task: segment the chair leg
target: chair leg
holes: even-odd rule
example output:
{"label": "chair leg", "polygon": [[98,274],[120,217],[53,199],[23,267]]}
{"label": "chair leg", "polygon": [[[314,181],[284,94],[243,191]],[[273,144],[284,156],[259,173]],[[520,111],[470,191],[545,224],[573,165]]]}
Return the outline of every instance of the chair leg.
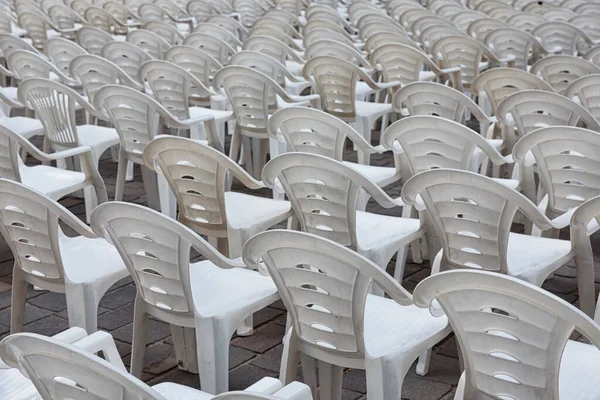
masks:
{"label": "chair leg", "polygon": [[[407,252],[409,245],[404,246],[406,247],[400,249],[397,253],[394,274],[394,279],[400,283],[401,283],[403,279],[406,260]],[[416,246],[417,248],[420,244]]]}
{"label": "chair leg", "polygon": [[252,139],[246,136],[242,136],[242,154],[244,166],[246,171],[251,175],[253,175],[253,169],[252,146]]}
{"label": "chair leg", "polygon": [[160,203],[158,190],[157,173],[153,171],[142,165],[141,169],[143,181],[147,197],[147,203],[149,207],[155,210],[160,210]]}
{"label": "chair leg", "polygon": [[95,190],[94,186],[89,185],[83,189],[84,198],[84,202],[86,213],[86,220],[89,225],[91,214],[94,209],[98,204],[98,197]]}
{"label": "chair leg", "polygon": [[301,365],[304,379],[304,383],[310,387],[314,400],[319,400],[319,394],[317,390],[316,362],[316,360],[310,356],[304,353],[300,353]]}
{"label": "chair leg", "polygon": [[409,357],[397,358],[397,355],[394,359],[383,358],[366,360],[367,391],[369,398],[378,399],[401,399],[401,394],[403,382],[408,371],[412,365],[414,358]]}
{"label": "chair leg", "polygon": [[298,347],[298,339],[294,337],[290,329],[286,329],[287,334],[284,337],[282,358],[280,366],[280,380],[285,386],[295,380],[300,359],[300,353]]}
{"label": "chair leg", "polygon": [[126,180],[127,181],[129,182],[134,180],[134,163],[131,161],[127,161],[127,165]]}
{"label": "chair leg", "polygon": [[122,201],[123,199],[124,187],[126,178],[127,166],[127,157],[125,152],[122,149],[119,154],[118,170],[116,179],[115,188],[115,194],[114,201]]}
{"label": "chair leg", "polygon": [[174,219],[176,218],[176,199],[165,177],[161,174],[157,174],[157,180],[159,201],[161,213],[166,215]]}
{"label": "chair leg", "polygon": [[147,306],[144,300],[137,296],[136,297],[134,307],[133,335],[132,344],[131,364],[130,373],[137,378],[141,379],[144,363],[148,325],[148,321]]}
{"label": "chair leg", "polygon": [[[360,129],[359,133],[363,134],[362,135],[368,143],[371,143],[371,131],[372,123],[371,118],[367,117],[357,117],[357,122]],[[370,155],[362,151],[358,151],[357,154],[358,164],[370,165]]]}
{"label": "chair leg", "polygon": [[10,332],[11,334],[21,332],[23,331],[24,320],[27,294],[27,287],[28,283],[24,280],[24,273],[18,265],[13,266],[12,290],[11,297],[11,321]]}
{"label": "chair leg", "polygon": [[420,355],[417,366],[416,367],[416,373],[421,376],[425,376],[428,372],[431,358],[432,348],[429,348],[429,349]]}
{"label": "chair leg", "polygon": [[[589,317],[594,318],[595,306],[595,276],[593,254],[590,246],[585,252],[581,251],[582,255],[574,258],[577,276],[579,300],[579,305],[581,310],[586,313]],[[589,246],[589,241],[587,246]]]}
{"label": "chair leg", "polygon": [[318,365],[320,389],[320,396],[321,400],[341,400],[342,390],[343,368],[335,365],[319,361]]}
{"label": "chair leg", "polygon": [[170,326],[173,343],[179,368],[185,371],[196,374],[198,373],[198,363],[195,330],[194,328],[182,327],[171,324]]}
{"label": "chair leg", "polygon": [[196,319],[196,337],[198,352],[198,365],[201,390],[213,394],[219,394],[228,390],[228,369],[230,333],[227,328],[227,321],[215,318],[209,319]]}
{"label": "chair leg", "polygon": [[66,285],[66,297],[68,318],[70,327],[80,327],[85,329],[90,334],[97,331],[97,318],[98,300],[93,292],[92,288],[81,284],[77,285]]}

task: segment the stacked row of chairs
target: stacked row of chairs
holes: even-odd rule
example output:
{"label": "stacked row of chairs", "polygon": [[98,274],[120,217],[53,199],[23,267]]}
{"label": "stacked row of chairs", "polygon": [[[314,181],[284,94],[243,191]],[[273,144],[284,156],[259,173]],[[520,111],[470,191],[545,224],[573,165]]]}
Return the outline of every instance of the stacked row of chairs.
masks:
{"label": "stacked row of chairs", "polygon": [[[561,3],[431,0],[424,5],[410,0],[392,0],[384,3],[282,0],[272,5],[268,0],[109,2],[19,0],[2,6],[8,11],[0,41],[6,85],[0,89],[5,115],[0,121],[0,230],[14,253],[11,333],[22,332],[28,284],[66,294],[69,323],[96,332],[98,301],[116,281],[131,275],[137,287],[130,373],[141,378],[149,316],[169,323],[181,367],[199,373],[203,391],[215,394],[228,391],[228,344],[233,334],[252,335],[252,314],[281,298],[289,311],[280,378],[284,385],[294,381],[299,360],[313,397],[340,399],[343,368],[366,369],[368,396],[378,399],[400,399],[403,379],[416,359],[418,374],[427,374],[432,347],[455,331],[466,367],[456,398],[473,398],[474,393],[520,398],[596,398],[599,389],[587,385],[599,368],[578,369],[579,360],[599,360],[595,347],[566,341],[575,327],[597,346],[600,328],[592,319],[595,307],[594,262],[589,236],[598,230],[600,184],[596,172],[600,158],[599,114],[600,56],[597,27],[586,17],[599,14],[595,4],[571,0]],[[547,279],[563,269],[577,274],[580,311],[539,288]],[[415,263],[430,259],[433,274],[411,294],[401,286],[408,252]],[[141,166],[149,207],[121,202],[133,165]],[[111,203],[97,165],[108,149],[118,163],[115,201]],[[89,227],[56,201],[83,190]],[[82,353],[42,338],[16,335],[3,342],[6,347],[49,342],[57,352]],[[230,190],[235,177],[248,191],[272,188],[274,199]],[[403,208],[399,217],[365,211],[370,199],[385,209]],[[357,162],[345,161],[346,139],[353,143]],[[428,309],[435,297],[446,314],[438,317]],[[370,165],[371,155],[389,158],[388,166]],[[381,120],[380,144],[374,145],[372,133]],[[402,186],[401,198],[394,198],[384,191]],[[66,236],[58,221],[72,228],[79,236]],[[9,362],[13,367],[29,358],[19,354]],[[559,239],[559,230],[570,227],[570,239]],[[521,234],[510,230],[515,220],[525,227]],[[42,151],[29,140],[43,135]],[[191,263],[192,249],[205,260]],[[266,230],[287,222],[290,230]],[[27,154],[42,164],[25,165]],[[385,272],[395,256],[393,271]]]}

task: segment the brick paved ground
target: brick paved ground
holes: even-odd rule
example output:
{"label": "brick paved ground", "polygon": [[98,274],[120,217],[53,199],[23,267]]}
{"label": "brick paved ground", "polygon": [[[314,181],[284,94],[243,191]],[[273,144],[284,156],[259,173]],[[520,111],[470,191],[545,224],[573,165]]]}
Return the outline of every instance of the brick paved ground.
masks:
{"label": "brick paved ground", "polygon": [[[285,310],[281,302],[277,302],[255,315],[256,333],[249,337],[234,337],[231,343],[230,360],[230,389],[242,389],[265,376],[277,376],[280,362],[285,321]],[[424,377],[417,376],[413,367],[404,381],[403,398],[413,400],[425,400],[452,399],[459,376],[459,365],[454,338],[452,336],[434,348],[429,374]],[[131,348],[134,290],[133,282],[128,278],[115,285],[100,302],[98,328],[110,332],[114,337],[124,361],[128,365]],[[171,381],[199,388],[198,376],[177,369],[168,324],[153,320],[149,325],[148,345],[143,379],[152,384],[164,381]],[[68,328],[65,295],[29,289],[25,331],[51,335]],[[0,338],[9,333],[12,262],[12,254],[0,237]],[[544,287],[576,305],[577,299],[577,287],[572,268],[566,268],[545,283]],[[366,390],[365,375],[363,371],[347,370],[344,377],[344,399],[364,399]],[[411,263],[409,258],[403,284],[410,291],[430,272],[428,262],[419,265]],[[145,195],[138,169],[134,181],[126,184],[125,200],[145,205]],[[116,172],[116,164],[105,158],[100,168],[109,192],[109,198],[113,197]],[[84,218],[84,206],[81,199],[70,197],[61,202],[80,218]],[[392,165],[393,159],[389,154],[372,156],[372,163],[378,165]],[[400,209],[383,210],[371,202],[367,210],[400,216]],[[393,197],[399,196],[401,187],[393,185],[385,190]],[[266,190],[260,195],[270,195]]]}

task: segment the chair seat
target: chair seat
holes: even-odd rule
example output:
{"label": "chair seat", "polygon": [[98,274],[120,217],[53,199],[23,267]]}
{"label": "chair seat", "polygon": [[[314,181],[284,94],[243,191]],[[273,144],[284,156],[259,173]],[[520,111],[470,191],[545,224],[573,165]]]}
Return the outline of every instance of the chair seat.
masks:
{"label": "chair seat", "polygon": [[560,399],[595,400],[600,398],[600,387],[597,380],[600,375],[600,351],[595,346],[575,341],[569,340],[566,345],[562,356],[559,377],[559,387]]}
{"label": "chair seat", "polygon": [[93,239],[81,236],[71,237],[61,234],[59,238],[60,249],[66,274],[69,280],[74,283],[83,283],[88,282],[93,283],[107,279],[114,281],[127,277],[129,273],[115,247],[102,238]]}
{"label": "chair seat", "polygon": [[75,171],[61,169],[50,166],[40,165],[30,167],[20,167],[21,181],[23,184],[32,188],[42,193],[55,200],[59,199],[63,196],[85,186],[86,177],[84,173]]}
{"label": "chair seat", "polygon": [[376,92],[365,82],[363,81],[358,81],[356,84],[355,93],[355,98],[360,101],[364,101],[368,95],[369,95]]}
{"label": "chair seat", "polygon": [[392,105],[387,103],[377,103],[371,102],[357,101],[355,102],[356,112],[357,116],[369,117],[376,118],[384,115],[392,111]]}
{"label": "chair seat", "polygon": [[209,400],[214,398],[214,395],[206,393],[196,389],[183,385],[175,383],[169,382],[164,382],[151,387],[162,395],[165,399],[170,400]]}
{"label": "chair seat", "polygon": [[378,185],[383,186],[387,185],[395,181],[401,177],[396,175],[396,168],[392,167],[386,167],[367,165],[344,161],[342,163],[356,171],[361,173],[367,177],[372,181]]}
{"label": "chair seat", "polygon": [[357,211],[356,218],[356,234],[360,250],[368,250],[385,247],[391,247],[394,243],[405,240],[406,237],[418,233],[420,228],[420,221],[417,219],[396,217],[379,214]]}
{"label": "chair seat", "polygon": [[226,315],[245,308],[270,297],[275,301],[278,297],[275,285],[270,277],[261,275],[259,272],[242,268],[223,269],[214,265],[210,261],[204,260],[190,265],[190,278],[193,298],[197,312],[202,316],[207,318],[222,315]]}
{"label": "chair seat", "polygon": [[44,135],[44,128],[40,120],[32,118],[22,117],[12,117],[10,118],[0,118],[0,125],[5,127],[17,134],[27,139],[37,135]]}
{"label": "chair seat", "polygon": [[41,400],[41,398],[32,382],[27,378],[16,368],[10,368],[4,369],[0,369],[0,399],[5,400]]}
{"label": "chair seat", "polygon": [[77,134],[81,145],[90,147],[94,149],[98,147],[105,149],[120,144],[120,139],[116,129],[94,125],[81,125],[77,127]]}
{"label": "chair seat", "polygon": [[567,240],[554,239],[514,233],[510,233],[507,252],[507,256],[508,274],[536,285],[541,285],[548,275],[561,266],[572,256],[571,250],[571,242]]}
{"label": "chair seat", "polygon": [[281,200],[276,200],[264,197],[255,196],[237,192],[230,191],[225,193],[225,203],[228,225],[233,229],[241,229],[250,228],[256,225],[261,225],[269,221],[273,221],[273,224],[286,219],[291,215],[291,206],[289,202]]}
{"label": "chair seat", "polygon": [[13,87],[0,87],[0,94],[9,100],[15,103],[20,103],[20,102],[17,95],[17,89],[19,88]]}
{"label": "chair seat", "polygon": [[415,305],[401,306],[391,299],[374,295],[368,295],[365,307],[364,335],[367,354],[373,358],[395,353],[408,351],[434,336],[440,334],[441,338],[450,332],[447,316],[434,317],[427,308],[420,308]]}
{"label": "chair seat", "polygon": [[234,117],[232,111],[227,111],[210,109],[202,107],[189,107],[190,118],[197,118],[202,116],[211,115],[214,117],[215,121],[223,121],[231,119]]}

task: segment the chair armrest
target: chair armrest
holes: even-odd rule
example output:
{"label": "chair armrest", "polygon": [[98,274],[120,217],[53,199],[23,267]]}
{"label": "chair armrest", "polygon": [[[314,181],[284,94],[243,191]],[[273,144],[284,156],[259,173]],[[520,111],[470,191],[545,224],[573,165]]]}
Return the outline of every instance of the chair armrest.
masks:
{"label": "chair armrest", "polygon": [[127,372],[122,360],[119,354],[112,336],[108,333],[103,331],[97,331],[73,343],[73,345],[86,351],[95,354],[101,351],[106,360],[114,366],[124,372]]}
{"label": "chair armrest", "polygon": [[270,377],[265,377],[260,380],[247,388],[244,391],[252,392],[270,395],[274,393],[283,387],[282,383],[278,379]]}

